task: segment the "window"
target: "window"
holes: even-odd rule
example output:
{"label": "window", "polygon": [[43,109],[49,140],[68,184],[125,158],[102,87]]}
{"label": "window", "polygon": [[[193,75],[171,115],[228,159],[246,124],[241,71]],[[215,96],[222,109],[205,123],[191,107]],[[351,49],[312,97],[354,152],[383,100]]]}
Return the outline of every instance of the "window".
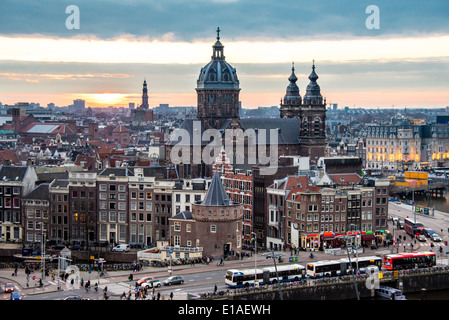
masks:
{"label": "window", "polygon": [[174,222],[174,231],[179,232],[181,231],[181,223],[179,222]]}
{"label": "window", "polygon": [[210,232],[212,233],[216,233],[217,232],[217,228],[216,225],[211,225],[210,228]]}

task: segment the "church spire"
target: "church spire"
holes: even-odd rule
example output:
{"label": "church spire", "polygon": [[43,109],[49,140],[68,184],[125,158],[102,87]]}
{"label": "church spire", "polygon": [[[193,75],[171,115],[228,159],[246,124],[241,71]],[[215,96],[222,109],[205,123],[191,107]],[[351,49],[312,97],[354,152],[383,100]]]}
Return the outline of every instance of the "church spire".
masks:
{"label": "church spire", "polygon": [[220,41],[220,28],[218,27],[216,31],[217,33],[217,40],[213,46],[213,51],[212,60],[224,60],[225,56],[224,58],[223,51],[224,47]]}
{"label": "church spire", "polygon": [[321,104],[322,102],[322,96],[320,91],[320,87],[317,82],[318,78],[319,78],[315,71],[315,60],[313,60],[312,71],[308,78],[309,78],[310,81],[307,87],[305,96],[304,97],[305,102],[307,100],[309,104],[312,100],[317,103]]}
{"label": "church spire", "polygon": [[292,72],[289,78],[288,79],[290,83],[289,84],[286,91],[285,99],[300,98],[299,89],[299,88],[296,83],[298,79],[296,75],[295,74],[294,62],[292,62],[292,69],[291,67]]}

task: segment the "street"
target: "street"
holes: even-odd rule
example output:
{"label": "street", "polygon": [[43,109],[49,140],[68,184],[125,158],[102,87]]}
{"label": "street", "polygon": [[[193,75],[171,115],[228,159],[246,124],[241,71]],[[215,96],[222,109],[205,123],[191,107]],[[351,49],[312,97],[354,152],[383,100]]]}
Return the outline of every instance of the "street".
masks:
{"label": "street", "polygon": [[[430,216],[416,213],[416,221],[423,223],[424,227],[432,229],[442,238],[442,242],[435,242],[434,244],[437,248],[444,245],[444,242],[449,240],[448,227],[449,229],[449,214],[438,211],[435,211],[434,216]],[[410,241],[410,236],[406,234],[404,230],[398,230],[390,225],[390,231],[393,232],[395,240],[400,234],[403,240],[405,237],[406,248],[411,251],[410,244],[413,244],[413,250],[420,251],[430,250],[432,241],[431,239],[427,238],[426,242]],[[414,219],[415,215],[410,205],[402,204],[398,204],[395,202],[390,202],[389,207],[389,217],[395,216],[399,217],[403,221],[405,218]],[[404,242],[401,242],[399,246],[400,252],[403,252],[403,248]]]}
{"label": "street", "polygon": [[[107,285],[109,300],[119,300],[122,293],[127,294],[131,289],[132,299],[134,299],[135,282],[143,276],[152,276],[162,282],[170,276],[166,268],[147,268],[137,273],[131,271],[111,272],[108,276],[99,278],[96,274],[91,274],[87,272],[80,272],[80,278],[91,281],[91,289],[87,293],[85,289],[78,289],[70,287],[70,283],[60,282],[62,290],[57,290],[57,281],[47,277],[44,287],[36,287],[37,281],[30,281],[30,287],[27,289],[24,271],[19,270],[19,276],[11,277],[12,272],[8,269],[0,269],[0,283],[2,290],[6,282],[15,283],[15,290],[22,292],[24,300],[62,300],[70,296],[77,296],[94,300],[103,300],[103,290]],[[173,268],[173,275],[181,275],[185,278],[183,285],[163,286],[155,291],[160,293],[162,299],[167,300],[172,292],[175,300],[186,300],[188,294],[198,294],[213,291],[215,284],[218,291],[227,289],[224,283],[226,270],[232,268],[249,268],[254,267],[254,256],[243,260],[227,261],[224,266],[220,267],[215,264],[201,264],[194,266],[186,265]],[[388,228],[396,240],[400,238],[401,240],[395,244],[394,253],[431,250],[431,241],[428,237],[425,242],[420,242],[407,235],[404,230],[398,230],[391,220],[388,224]],[[416,219],[424,224],[426,228],[431,228],[440,235],[443,241],[435,244],[434,252],[438,253],[439,246],[443,246],[445,241],[449,240],[448,230],[449,224],[449,214],[436,211],[434,216],[417,215]],[[402,220],[407,217],[414,218],[411,206],[389,202],[389,217],[396,216]],[[391,252],[391,248],[380,245],[375,251],[367,247],[362,255],[376,255],[381,256]],[[316,251],[314,260],[323,260],[340,259],[342,256],[335,256]],[[263,265],[272,266],[274,261],[263,257],[261,252],[257,254],[257,266],[262,267]],[[298,257],[298,263],[305,265],[311,260],[308,252],[299,252]],[[437,255],[437,264],[447,264],[447,258]],[[10,294],[1,291],[0,300],[9,300]],[[284,261],[288,261],[290,252],[287,250],[282,252]],[[99,280],[99,288],[98,293],[93,289],[94,285]],[[128,280],[129,274],[133,274],[133,281]],[[36,279],[40,278],[40,274],[36,273]]]}

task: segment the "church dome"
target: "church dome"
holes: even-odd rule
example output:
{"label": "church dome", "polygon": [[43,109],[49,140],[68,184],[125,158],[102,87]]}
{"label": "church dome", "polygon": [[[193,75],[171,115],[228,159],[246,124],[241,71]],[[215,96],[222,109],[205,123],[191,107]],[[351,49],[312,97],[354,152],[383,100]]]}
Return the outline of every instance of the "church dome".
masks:
{"label": "church dome", "polygon": [[223,53],[223,49],[224,47],[220,41],[219,33],[220,31],[218,27],[217,32],[217,40],[213,46],[213,54],[209,63],[202,68],[201,68],[198,80],[197,81],[197,89],[239,89],[239,81],[237,77],[236,69],[226,62]]}

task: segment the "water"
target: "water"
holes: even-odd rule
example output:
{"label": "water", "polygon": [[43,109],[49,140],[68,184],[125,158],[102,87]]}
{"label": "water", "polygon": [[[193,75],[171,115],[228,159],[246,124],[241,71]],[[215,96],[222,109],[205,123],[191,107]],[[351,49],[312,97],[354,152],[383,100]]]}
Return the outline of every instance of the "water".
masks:
{"label": "water", "polygon": [[[447,187],[443,193],[443,197],[434,198],[432,197],[429,198],[429,202],[428,204],[427,198],[428,197],[415,195],[415,204],[419,206],[428,207],[433,207],[435,210],[444,212],[449,213],[449,196],[448,198],[449,193]],[[412,199],[407,199],[410,200]]]}
{"label": "water", "polygon": [[413,293],[405,294],[407,300],[449,300],[449,290],[445,289],[445,290],[430,291],[426,291],[422,293]]}

